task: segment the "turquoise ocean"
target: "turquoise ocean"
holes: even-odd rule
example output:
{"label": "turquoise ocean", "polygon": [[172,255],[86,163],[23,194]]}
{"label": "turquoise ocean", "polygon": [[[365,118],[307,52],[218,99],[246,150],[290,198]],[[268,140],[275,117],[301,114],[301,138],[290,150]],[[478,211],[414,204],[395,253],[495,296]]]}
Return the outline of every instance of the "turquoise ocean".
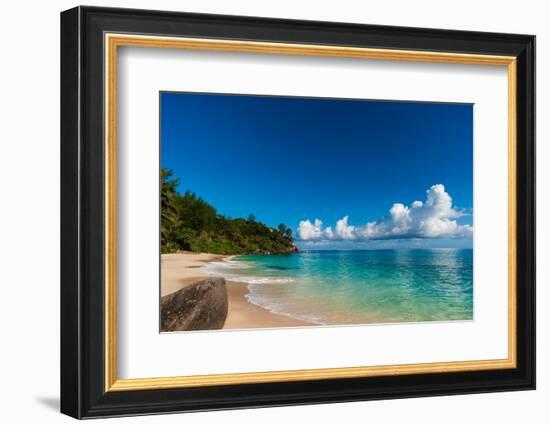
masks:
{"label": "turquoise ocean", "polygon": [[473,320],[473,266],[471,249],[389,249],[384,250],[322,251],[308,251],[285,255],[242,255],[209,264],[202,269],[213,275],[224,276],[227,280],[247,283],[249,291],[248,301],[274,312],[325,325],[467,320]]}

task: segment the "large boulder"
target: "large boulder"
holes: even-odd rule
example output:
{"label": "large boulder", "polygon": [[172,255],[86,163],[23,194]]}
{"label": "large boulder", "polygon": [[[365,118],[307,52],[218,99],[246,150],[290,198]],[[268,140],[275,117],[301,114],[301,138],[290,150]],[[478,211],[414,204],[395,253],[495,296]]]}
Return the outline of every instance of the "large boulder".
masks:
{"label": "large boulder", "polygon": [[228,300],[225,279],[220,277],[212,277],[197,282],[175,292],[161,298],[161,331],[209,330],[222,328],[225,322],[228,311]]}

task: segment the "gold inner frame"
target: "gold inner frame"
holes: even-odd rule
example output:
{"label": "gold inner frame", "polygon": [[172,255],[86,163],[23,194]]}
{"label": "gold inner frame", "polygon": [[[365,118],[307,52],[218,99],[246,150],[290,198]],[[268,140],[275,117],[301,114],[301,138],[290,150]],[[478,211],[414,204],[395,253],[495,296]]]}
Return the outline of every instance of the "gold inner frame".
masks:
{"label": "gold inner frame", "polygon": [[[122,391],[243,384],[399,375],[422,373],[438,373],[516,368],[516,254],[517,250],[516,217],[516,90],[517,81],[515,56],[504,56],[367,48],[209,39],[150,36],[105,33],[105,41],[105,213],[105,391]],[[160,378],[118,379],[116,371],[117,354],[116,323],[116,187],[117,59],[117,50],[119,46],[241,52],[272,54],[336,57],[348,58],[500,66],[507,67],[508,77],[508,357],[504,359],[463,361],[316,369],[167,377]]]}

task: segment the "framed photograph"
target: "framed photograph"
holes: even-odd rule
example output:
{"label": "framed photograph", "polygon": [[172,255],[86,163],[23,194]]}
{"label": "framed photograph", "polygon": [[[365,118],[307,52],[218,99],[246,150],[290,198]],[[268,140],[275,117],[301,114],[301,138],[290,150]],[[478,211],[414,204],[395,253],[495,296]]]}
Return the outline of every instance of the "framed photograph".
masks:
{"label": "framed photograph", "polygon": [[535,36],[86,7],[78,7],[61,13],[61,193],[62,197],[61,360],[61,412],[79,418],[535,389],[535,110]]}

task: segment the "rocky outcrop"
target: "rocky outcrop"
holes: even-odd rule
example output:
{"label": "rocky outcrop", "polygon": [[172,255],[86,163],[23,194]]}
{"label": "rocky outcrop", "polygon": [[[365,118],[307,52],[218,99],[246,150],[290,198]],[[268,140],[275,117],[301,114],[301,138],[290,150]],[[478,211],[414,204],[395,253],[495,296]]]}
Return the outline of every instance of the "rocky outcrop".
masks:
{"label": "rocky outcrop", "polygon": [[216,329],[221,329],[225,322],[228,311],[228,299],[225,279],[220,277],[203,279],[202,280],[161,298],[161,331],[207,330]]}

